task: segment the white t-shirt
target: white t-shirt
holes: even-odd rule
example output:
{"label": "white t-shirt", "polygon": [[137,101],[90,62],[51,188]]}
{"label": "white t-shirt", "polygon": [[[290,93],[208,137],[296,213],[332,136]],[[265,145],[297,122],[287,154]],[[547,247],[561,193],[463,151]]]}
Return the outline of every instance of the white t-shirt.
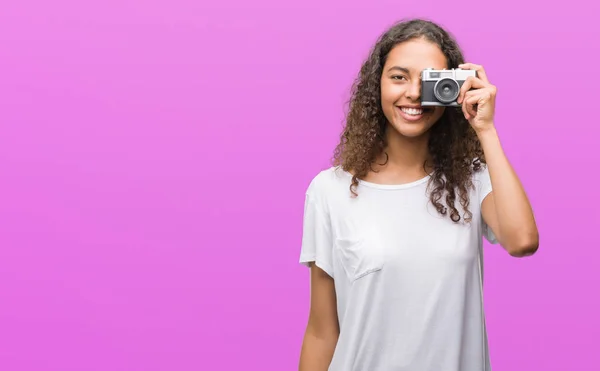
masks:
{"label": "white t-shirt", "polygon": [[[481,218],[480,204],[492,189],[487,167],[473,175],[475,189],[470,192],[470,210],[473,215],[471,223],[453,223],[448,216],[441,216],[430,202],[427,190],[428,177],[404,185],[383,185],[360,181],[356,199],[350,194],[351,175],[340,168],[333,167],[319,173],[307,188],[300,263],[313,262],[334,278],[340,333],[329,371],[491,371],[483,306],[483,236],[492,243],[498,242]],[[463,208],[457,201],[457,208],[462,216]]]}

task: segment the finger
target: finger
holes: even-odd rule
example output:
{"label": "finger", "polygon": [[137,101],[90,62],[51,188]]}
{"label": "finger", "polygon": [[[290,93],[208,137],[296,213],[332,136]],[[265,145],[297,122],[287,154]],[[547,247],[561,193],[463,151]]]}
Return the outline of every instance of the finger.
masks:
{"label": "finger", "polygon": [[464,114],[466,119],[469,120],[474,117],[475,117],[476,113],[472,108],[472,104],[470,104],[471,99],[477,95],[477,90],[472,90],[465,93],[464,99],[462,103],[462,110]]}
{"label": "finger", "polygon": [[467,104],[466,100],[462,103],[461,108],[463,113],[466,119],[469,120],[471,119],[470,115],[467,110]]}
{"label": "finger", "polygon": [[487,86],[483,81],[478,78],[470,76],[465,81],[461,87],[457,101],[460,105],[464,99],[466,93],[472,89],[479,89],[484,88]]}
{"label": "finger", "polygon": [[461,64],[457,67],[464,69],[475,70],[477,73],[477,77],[481,79],[483,81],[487,83],[489,83],[489,81],[487,77],[487,75],[483,67],[483,66],[471,63],[463,63],[465,64]]}
{"label": "finger", "polygon": [[477,114],[477,109],[476,107],[480,101],[481,96],[479,95],[475,95],[468,97],[465,101],[466,111],[471,117],[475,117]]}
{"label": "finger", "polygon": [[475,97],[470,97],[465,100],[466,105],[467,109],[467,113],[472,117],[478,116],[477,115],[477,105],[479,102],[479,97],[473,96]]}

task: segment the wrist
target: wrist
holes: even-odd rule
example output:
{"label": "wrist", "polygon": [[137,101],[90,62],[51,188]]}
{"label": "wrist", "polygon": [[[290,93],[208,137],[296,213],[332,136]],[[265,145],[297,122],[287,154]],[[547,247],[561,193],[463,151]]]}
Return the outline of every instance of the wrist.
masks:
{"label": "wrist", "polygon": [[489,122],[491,123],[483,125],[479,128],[475,130],[476,134],[478,137],[480,141],[484,140],[490,137],[497,137],[497,132],[493,122]]}

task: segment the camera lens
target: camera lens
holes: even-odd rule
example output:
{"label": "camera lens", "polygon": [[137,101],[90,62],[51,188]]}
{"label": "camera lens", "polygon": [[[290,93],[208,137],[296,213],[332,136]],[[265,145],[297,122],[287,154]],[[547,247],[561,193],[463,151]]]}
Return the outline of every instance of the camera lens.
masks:
{"label": "camera lens", "polygon": [[450,103],[456,100],[458,97],[460,89],[458,82],[453,79],[449,78],[443,78],[436,82],[434,89],[434,95],[440,102],[445,103]]}

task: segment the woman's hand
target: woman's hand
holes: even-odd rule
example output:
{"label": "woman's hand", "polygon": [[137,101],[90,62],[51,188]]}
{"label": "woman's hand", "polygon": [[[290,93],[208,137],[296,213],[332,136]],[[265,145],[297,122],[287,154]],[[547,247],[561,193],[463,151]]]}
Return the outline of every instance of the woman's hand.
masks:
{"label": "woman's hand", "polygon": [[475,70],[477,73],[477,77],[468,77],[461,88],[457,102],[462,105],[462,110],[466,118],[477,133],[494,127],[495,103],[497,88],[490,83],[482,66],[470,63],[466,63],[457,66],[462,69]]}

